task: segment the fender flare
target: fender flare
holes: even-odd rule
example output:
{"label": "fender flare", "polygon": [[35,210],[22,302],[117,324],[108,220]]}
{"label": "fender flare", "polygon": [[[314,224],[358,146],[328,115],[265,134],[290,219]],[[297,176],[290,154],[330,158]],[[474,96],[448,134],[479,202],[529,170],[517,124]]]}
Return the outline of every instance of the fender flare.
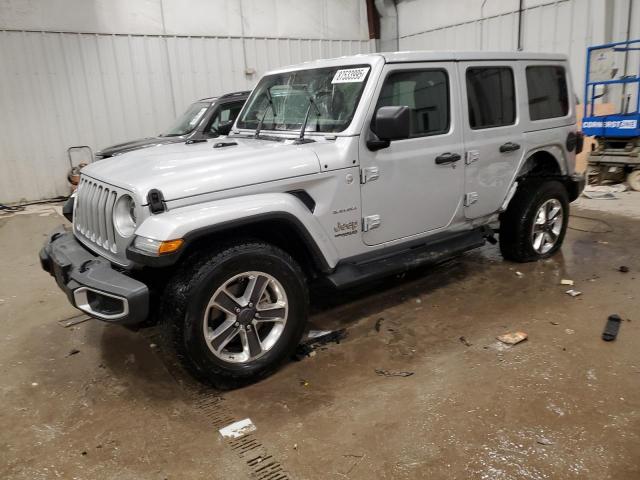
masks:
{"label": "fender flare", "polygon": [[530,170],[526,168],[532,158],[538,154],[542,154],[553,159],[558,168],[561,178],[568,177],[568,170],[566,161],[562,147],[554,144],[535,148],[526,152],[521,161],[512,180],[509,188],[498,212],[502,212],[507,209],[510,202],[515,194],[520,183],[520,179]]}
{"label": "fender flare", "polygon": [[168,266],[176,263],[182,254],[193,242],[206,236],[259,222],[274,220],[285,222],[299,233],[313,257],[314,261],[322,271],[331,271],[338,262],[338,252],[317,219],[299,198],[288,193],[264,193],[211,201],[170,210],[164,213],[147,218],[136,230],[136,235],[163,241],[167,240],[184,239],[185,244],[177,253],[154,257],[147,255],[130,246],[127,250],[127,257],[138,264],[159,267]]}
{"label": "fender flare", "polygon": [[562,146],[553,144],[551,145],[547,145],[530,150],[523,157],[523,159],[518,167],[514,180],[515,181],[526,172],[525,168],[533,157],[540,154],[553,158],[561,175],[565,175],[569,174],[567,163]]}

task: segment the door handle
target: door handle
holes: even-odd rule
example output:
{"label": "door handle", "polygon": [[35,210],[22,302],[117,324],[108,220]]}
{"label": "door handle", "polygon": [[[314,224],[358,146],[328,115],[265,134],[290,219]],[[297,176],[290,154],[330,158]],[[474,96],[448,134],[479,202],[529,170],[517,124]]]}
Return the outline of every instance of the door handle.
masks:
{"label": "door handle", "polygon": [[499,149],[500,153],[505,153],[515,151],[520,149],[520,145],[516,143],[511,142],[507,142],[500,146]]}
{"label": "door handle", "polygon": [[439,165],[453,163],[459,161],[461,158],[460,154],[447,152],[442,154],[435,158],[435,163]]}

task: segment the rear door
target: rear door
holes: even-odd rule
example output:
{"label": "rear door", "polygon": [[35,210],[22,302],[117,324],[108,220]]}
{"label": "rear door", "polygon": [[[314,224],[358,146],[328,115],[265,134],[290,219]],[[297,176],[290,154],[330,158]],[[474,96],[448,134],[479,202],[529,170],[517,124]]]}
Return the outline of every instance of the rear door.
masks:
{"label": "rear door", "polygon": [[521,100],[525,95],[520,81],[522,74],[518,62],[493,61],[475,61],[471,62],[459,62],[458,67],[461,81],[465,151],[465,217],[470,218],[477,218],[496,212],[504,201],[525,149],[523,128],[520,113],[522,109]]}
{"label": "rear door", "polygon": [[[426,62],[410,64],[389,64],[385,66],[365,123],[365,129],[360,137],[361,192],[363,216],[363,240],[368,245],[375,245],[416,235],[445,229],[452,221],[461,204],[464,180],[462,131],[458,121],[459,92],[456,67],[453,62]],[[366,141],[371,135],[371,120],[381,106],[408,106],[411,111],[411,138],[392,141],[389,147],[374,152],[367,148]]]}

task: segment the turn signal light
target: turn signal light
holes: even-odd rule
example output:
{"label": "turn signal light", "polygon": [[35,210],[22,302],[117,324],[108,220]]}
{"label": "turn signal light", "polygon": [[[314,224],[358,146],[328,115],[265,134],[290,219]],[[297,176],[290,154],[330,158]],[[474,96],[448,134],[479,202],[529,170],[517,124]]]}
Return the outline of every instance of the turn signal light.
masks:
{"label": "turn signal light", "polygon": [[165,241],[161,242],[158,249],[158,254],[160,255],[174,252],[178,250],[183,245],[184,241],[183,239],[176,239],[178,240]]}

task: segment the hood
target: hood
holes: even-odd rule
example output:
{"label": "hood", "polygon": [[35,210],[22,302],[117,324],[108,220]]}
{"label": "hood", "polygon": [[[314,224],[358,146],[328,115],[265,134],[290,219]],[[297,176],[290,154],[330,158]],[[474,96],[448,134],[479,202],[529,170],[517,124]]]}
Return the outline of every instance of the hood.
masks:
{"label": "hood", "polygon": [[[218,139],[188,145],[184,143],[157,146],[134,151],[93,163],[83,168],[82,174],[107,183],[129,190],[145,201],[149,190],[160,189],[166,201],[239,187],[316,173],[320,172],[320,163],[311,143],[296,145],[286,142],[233,137],[222,141]],[[221,143],[234,145],[217,148],[213,146]]]}
{"label": "hood", "polygon": [[138,139],[110,146],[102,149],[95,154],[107,158],[115,155],[124,153],[143,148],[159,145],[181,142],[184,142],[184,137],[175,136],[177,137],[147,137],[142,139]]}

